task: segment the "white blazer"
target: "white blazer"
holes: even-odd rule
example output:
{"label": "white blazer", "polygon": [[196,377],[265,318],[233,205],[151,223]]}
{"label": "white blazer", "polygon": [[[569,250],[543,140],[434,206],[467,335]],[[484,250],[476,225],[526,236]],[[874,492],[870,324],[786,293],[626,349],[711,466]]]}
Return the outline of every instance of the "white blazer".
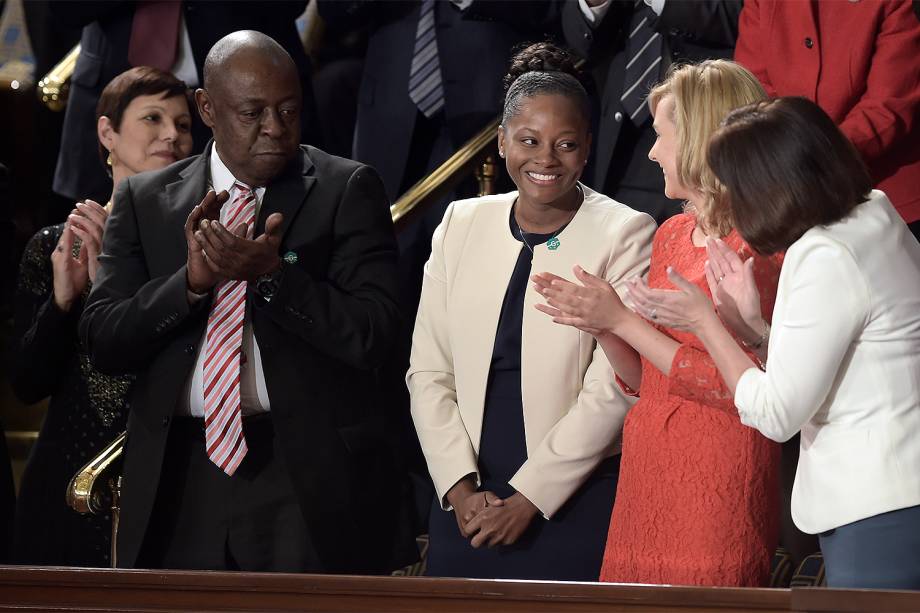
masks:
{"label": "white blazer", "polygon": [[792,495],[792,515],[797,526],[805,532],[818,533],[885,512],[920,505],[920,247],[883,192],[876,190],[845,219],[829,226],[811,228],[787,250],[779,281],[766,373],[750,368],[737,383],[735,398],[741,421],[777,441],[787,440],[801,429],[801,452]]}
{"label": "white blazer", "polygon": [[[488,374],[503,298],[523,244],[510,235],[509,218],[517,192],[453,202],[434,234],[431,256],[425,267],[422,294],[414,332],[407,382],[411,397],[411,412],[439,499],[447,510],[446,492],[463,477],[473,473],[479,483],[477,464]],[[543,299],[529,283],[525,296],[522,337],[522,393],[527,459],[509,483],[549,518],[587,478],[598,462],[617,451],[624,418],[632,402],[619,391],[611,366],[591,335],[557,323],[533,307]],[[553,252],[544,245],[535,246],[532,267],[534,273],[547,271],[571,279],[574,264],[606,279],[622,292],[625,280],[647,272],[655,224],[652,218],[582,186],[586,199],[568,226],[558,236],[561,245]]]}

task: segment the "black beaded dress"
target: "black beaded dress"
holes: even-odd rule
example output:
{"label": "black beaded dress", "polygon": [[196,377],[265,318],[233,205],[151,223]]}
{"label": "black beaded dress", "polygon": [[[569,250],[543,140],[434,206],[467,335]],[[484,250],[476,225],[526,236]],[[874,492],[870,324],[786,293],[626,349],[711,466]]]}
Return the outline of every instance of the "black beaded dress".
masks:
{"label": "black beaded dress", "polygon": [[110,566],[111,516],[80,515],[65,504],[65,488],[74,474],[125,429],[127,401],[131,378],[105,376],[94,369],[78,339],[77,326],[82,309],[82,299],[67,313],[60,311],[52,300],[53,280],[51,255],[63,231],[62,224],[41,229],[29,242],[23,255],[15,303],[14,338],[11,360],[13,390],[23,402],[33,403],[50,396],[47,414],[23,475],[17,504],[12,559],[16,563],[45,565]]}
{"label": "black beaded dress", "polygon": [[[514,545],[474,549],[460,533],[453,512],[444,512],[435,496],[429,518],[430,541],[426,572],[429,576],[580,581],[596,581],[599,574],[616,488],[620,460],[618,455],[603,460],[588,479],[549,520],[537,516]],[[494,344],[486,393],[478,463],[482,483],[480,491],[488,489],[504,499],[516,492],[508,483],[527,458],[521,385],[521,347],[524,299],[531,272],[532,252],[530,246],[545,243],[561,231],[546,235],[521,232],[512,212],[508,228],[517,241],[524,241],[504,297]]]}

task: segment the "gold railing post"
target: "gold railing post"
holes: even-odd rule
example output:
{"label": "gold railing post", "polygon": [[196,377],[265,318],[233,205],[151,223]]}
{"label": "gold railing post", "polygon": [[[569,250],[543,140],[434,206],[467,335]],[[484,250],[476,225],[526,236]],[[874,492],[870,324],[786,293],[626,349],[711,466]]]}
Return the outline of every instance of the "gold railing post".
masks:
{"label": "gold railing post", "polygon": [[478,196],[485,196],[494,194],[495,190],[495,183],[497,175],[497,168],[493,154],[489,154],[476,169],[474,174],[478,185]]}
{"label": "gold railing post", "polygon": [[111,568],[117,568],[117,543],[120,514],[120,495],[122,483],[122,475],[110,479],[109,484],[112,496],[112,505],[111,509],[112,525],[110,554]]}
{"label": "gold railing post", "polygon": [[75,68],[76,62],[82,47],[78,44],[73,47],[71,51],[40,80],[37,86],[37,94],[42,103],[53,111],[61,111],[65,109],[70,85],[70,80]]}

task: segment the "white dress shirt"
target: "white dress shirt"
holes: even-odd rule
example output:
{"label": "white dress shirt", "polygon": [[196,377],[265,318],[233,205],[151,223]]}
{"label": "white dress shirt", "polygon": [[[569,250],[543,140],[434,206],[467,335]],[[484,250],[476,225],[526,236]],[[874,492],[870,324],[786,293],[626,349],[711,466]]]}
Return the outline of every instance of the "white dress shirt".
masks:
{"label": "white dress shirt", "polygon": [[[247,306],[242,335],[242,358],[240,383],[242,414],[248,415],[270,411],[270,404],[262,366],[261,354],[253,332],[249,306]],[[204,417],[204,398],[203,371],[205,356],[206,330],[198,344],[196,363],[187,384],[187,392],[184,397],[188,399],[187,406],[180,406],[176,414],[197,417]],[[239,191],[234,185],[237,181],[221,159],[215,142],[210,155],[210,174],[212,187],[218,193],[224,190],[229,192],[230,198],[221,210],[220,221],[225,224],[229,204],[233,202]],[[255,189],[257,218],[266,189],[260,187]]]}
{"label": "white dress shirt", "polygon": [[[592,28],[597,28],[609,9],[611,4],[610,0],[595,6],[589,6],[585,0],[577,0],[581,13]],[[663,11],[666,0],[643,0],[659,17]]]}
{"label": "white dress shirt", "polygon": [[774,311],[767,370],[748,369],[738,381],[734,398],[741,420],[775,441],[786,441],[801,429],[801,451],[792,497],[792,515],[797,526],[807,533],[818,533],[885,512],[920,504],[920,247],[883,192],[876,190],[845,219],[832,225],[812,227],[788,249],[780,277]]}
{"label": "white dress shirt", "polygon": [[179,38],[176,59],[171,71],[174,76],[184,82],[187,87],[191,88],[195,88],[199,85],[197,69],[194,57],[184,13],[184,11],[180,19]]}

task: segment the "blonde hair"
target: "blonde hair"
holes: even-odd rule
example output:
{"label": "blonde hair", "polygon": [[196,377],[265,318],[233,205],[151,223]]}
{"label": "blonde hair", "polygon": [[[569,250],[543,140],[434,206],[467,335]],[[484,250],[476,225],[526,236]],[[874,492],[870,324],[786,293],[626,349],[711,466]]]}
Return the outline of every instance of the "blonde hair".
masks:
{"label": "blonde hair", "polygon": [[687,212],[696,215],[697,221],[706,233],[724,236],[732,231],[731,212],[725,194],[725,190],[710,168],[706,158],[709,140],[732,109],[767,99],[766,92],[753,74],[740,65],[728,60],[707,60],[697,64],[673,65],[664,80],[653,88],[647,99],[653,115],[661,100],[670,95],[674,97],[673,118],[677,133],[677,173],[682,185],[702,193],[702,201],[687,206]]}

